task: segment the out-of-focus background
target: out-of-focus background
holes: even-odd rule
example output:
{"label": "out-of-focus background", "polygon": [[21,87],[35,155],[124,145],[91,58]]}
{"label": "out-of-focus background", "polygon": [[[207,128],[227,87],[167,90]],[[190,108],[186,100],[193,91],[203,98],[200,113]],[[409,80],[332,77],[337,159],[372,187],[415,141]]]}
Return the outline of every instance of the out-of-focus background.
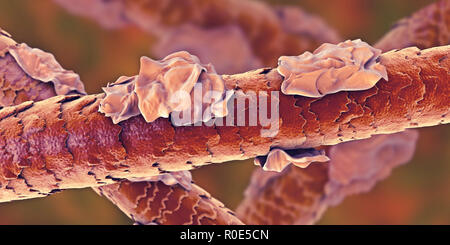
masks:
{"label": "out-of-focus background", "polygon": [[[143,55],[151,57],[150,48],[155,39],[135,27],[129,27],[118,30],[105,30],[92,20],[71,15],[50,0],[0,0],[0,27],[12,34],[15,40],[54,54],[63,67],[76,71],[85,83],[88,93],[96,93],[101,91],[101,87],[123,75],[136,75],[139,67],[139,57]],[[410,163],[395,169],[388,179],[380,183],[369,193],[349,197],[339,206],[329,209],[319,224],[450,224],[450,127],[446,125],[420,129],[420,138],[414,159]],[[106,199],[99,196],[89,189],[63,191],[46,198],[0,203],[0,224],[131,224],[131,221]],[[269,0],[270,4],[298,5],[309,12],[320,16],[346,39],[360,38],[372,44],[385,33],[395,21],[432,2],[424,0],[347,0],[319,1],[314,0],[284,1]],[[251,160],[207,166],[193,171],[194,180],[233,210],[240,201],[254,166]]]}

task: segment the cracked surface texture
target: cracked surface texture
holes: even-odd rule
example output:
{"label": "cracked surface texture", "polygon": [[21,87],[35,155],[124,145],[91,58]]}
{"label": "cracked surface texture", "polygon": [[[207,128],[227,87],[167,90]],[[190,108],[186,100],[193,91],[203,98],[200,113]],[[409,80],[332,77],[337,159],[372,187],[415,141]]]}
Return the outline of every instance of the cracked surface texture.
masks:
{"label": "cracked surface texture", "polygon": [[[294,27],[300,26],[298,22],[287,21],[283,21],[287,24],[292,23],[296,23],[296,25],[291,25]],[[299,22],[302,23],[306,23],[308,24],[304,27],[308,28],[311,22],[306,21],[304,22]],[[429,28],[430,33],[435,33],[435,30],[437,29],[431,28]],[[282,17],[286,20],[293,19],[290,17]],[[385,43],[385,47],[386,46],[392,45],[388,43],[390,42],[384,42]],[[318,182],[320,182],[320,176],[318,176],[317,179]],[[310,184],[306,186],[303,188],[307,188],[312,185]],[[311,30],[318,30],[317,28],[311,28]],[[325,31],[321,33],[330,33],[329,31]],[[327,40],[323,41],[321,42],[330,42]],[[394,43],[394,47],[395,46],[397,42]],[[290,16],[285,14],[284,16]],[[445,43],[441,43],[441,45],[443,44],[447,44]],[[350,105],[353,106],[354,106],[354,104]],[[236,140],[239,140],[237,137]],[[383,50],[387,50],[389,49],[385,49]],[[378,46],[378,47],[382,48],[379,46]],[[389,41],[391,42],[392,40]],[[424,21],[423,19],[422,21]],[[316,31],[318,32],[320,31]],[[306,35],[308,35],[307,33]],[[428,36],[430,36],[429,34]],[[267,173],[266,174],[267,176]]]}
{"label": "cracked surface texture", "polygon": [[152,222],[156,224],[177,225],[209,225],[213,224],[222,225],[239,225],[243,223],[237,219],[233,212],[225,207],[222,203],[212,197],[205,191],[196,185],[192,185],[191,189],[187,190],[178,185],[169,186],[159,182],[136,182],[122,181],[121,183],[104,186],[97,188],[98,192],[107,197],[132,219],[138,223],[145,224]]}
{"label": "cracked surface texture", "polygon": [[31,100],[38,101],[57,95],[51,83],[42,83],[41,81],[34,79],[24,72],[14,58],[8,52],[2,57],[0,57],[0,108],[3,107],[15,105]]}
{"label": "cracked surface texture", "polygon": [[[326,210],[328,205],[317,205],[317,200],[324,196],[326,183],[331,169],[330,165],[315,165],[303,170],[289,166],[283,173],[264,172],[257,168],[246,191],[246,197],[238,208],[238,215],[243,221],[258,224],[262,222],[269,224],[293,224],[294,222],[304,224],[311,224],[316,222]],[[387,176],[392,169],[398,165],[389,163],[390,159],[379,158],[379,162],[369,161],[372,167],[356,162],[352,164],[366,178],[347,182],[349,186],[334,184],[327,193],[334,197],[334,205],[342,200],[347,195],[369,190],[378,181]],[[425,45],[420,47],[427,48],[432,47],[434,34],[445,33],[448,28],[446,25],[438,25],[439,28],[425,28],[430,35],[420,37],[416,35],[408,36],[398,36],[401,30],[414,29],[416,25],[406,25],[400,29],[395,27],[373,46],[384,51],[410,46],[409,42],[403,42],[405,37],[411,38],[411,43],[421,43]],[[446,6],[449,1],[439,1],[412,15],[424,17],[416,20],[418,24],[444,20],[446,18],[440,18],[440,13],[448,13]],[[417,139],[414,132],[408,131],[399,134],[384,136],[371,141],[376,142],[380,140],[401,139],[401,134],[412,140]],[[291,205],[273,205],[274,200],[280,202],[284,196],[288,197],[295,194],[299,198],[291,198]],[[421,13],[430,13],[434,11],[438,12],[438,19],[430,15],[425,15]],[[347,154],[355,156],[356,148],[352,151],[345,146]],[[359,141],[355,141],[348,144],[349,146],[357,145]],[[353,112],[355,104],[353,103],[348,106]],[[269,193],[276,188],[277,194]],[[450,41],[442,40],[445,45]],[[413,142],[405,142],[406,146]],[[341,168],[337,172],[346,170]],[[339,165],[336,158],[335,163]],[[299,209],[292,208],[299,207]]]}
{"label": "cracked surface texture", "polygon": [[[246,197],[236,211],[239,218],[247,224],[313,224],[319,219],[327,208],[339,204],[346,196],[369,191],[377,182],[387,177],[393,168],[410,160],[413,155],[418,134],[416,130],[408,130],[400,133],[388,135],[377,135],[367,139],[343,143],[330,147],[329,152],[330,161],[326,164],[320,163],[310,165],[308,168],[302,169],[291,166],[287,167],[283,172],[270,176],[259,170],[255,171],[246,192]],[[360,149],[355,152],[355,148]]]}
{"label": "cracked surface texture", "polygon": [[[39,102],[28,102],[0,110],[0,141],[1,177],[0,200],[4,201],[45,195],[56,189],[77,188],[102,185],[116,182],[124,178],[152,176],[167,171],[187,170],[213,162],[221,162],[224,158],[245,159],[267,154],[273,143],[285,140],[305,139],[299,147],[303,148],[337,144],[341,142],[367,138],[374,134],[384,134],[398,132],[408,128],[436,125],[449,122],[449,110],[448,87],[450,61],[446,58],[450,47],[445,46],[424,50],[412,48],[381,55],[380,62],[387,67],[389,82],[381,80],[373,88],[365,91],[339,92],[319,99],[280,95],[280,132],[275,138],[261,138],[259,127],[195,126],[174,127],[167,119],[160,118],[151,123],[138,116],[116,124],[98,112],[99,103],[104,95],[70,96],[58,96]],[[274,70],[261,69],[242,74],[223,76],[227,89],[278,91],[283,78]]]}
{"label": "cracked surface texture", "polygon": [[[170,212],[177,214],[172,218],[168,218],[158,221],[162,224],[170,223],[177,224],[180,218],[180,214],[185,216],[186,220],[192,217],[192,223],[206,224],[242,224],[229,209],[225,208],[223,204],[213,198],[204,190],[192,183],[192,178],[190,172],[186,171],[165,173],[147,178],[151,182],[128,182],[129,188],[120,188],[114,192],[113,191],[116,186],[105,186],[105,193],[108,193],[107,197],[117,205],[132,218],[136,215],[136,210],[130,210],[127,208],[135,207],[128,202],[121,202],[116,199],[122,200],[139,190],[143,184],[156,185],[160,187],[151,194],[154,195],[164,195],[169,193],[165,191],[170,186],[172,192],[177,192],[181,199],[195,200],[195,208],[185,210],[183,206],[178,208],[182,210],[167,210],[171,205],[165,205],[158,211],[166,213]],[[0,59],[0,63],[1,85],[2,91],[7,91],[11,90],[15,93],[6,93],[0,94],[0,98],[2,102],[0,106],[8,106],[21,104],[21,100],[30,101],[38,101],[55,96],[55,89],[52,83],[46,83],[33,79],[21,69],[14,58],[9,55],[8,51],[9,45],[15,45],[15,41],[11,39],[9,34],[0,29],[2,33],[0,37],[7,37],[6,41],[10,44],[5,46],[5,51]],[[18,195],[18,199],[44,196],[60,191],[59,187],[56,183],[53,189],[47,193],[40,192],[32,186],[33,181],[27,181],[22,175],[22,170],[24,170],[28,162],[21,165],[21,169],[17,181],[9,181],[4,188]],[[37,59],[35,66],[40,67],[45,66],[49,59]],[[51,169],[46,172],[55,176],[55,180],[59,180]],[[95,173],[90,171],[86,174],[95,177]],[[103,194],[102,190],[94,188],[99,194]],[[24,108],[31,105],[31,102],[26,102]],[[41,121],[37,124],[45,125],[45,122]],[[22,95],[23,90],[30,94]],[[39,120],[39,117],[35,117],[30,120]],[[67,167],[68,169],[75,166],[72,165]],[[123,76],[122,80],[129,79]],[[73,153],[69,151],[72,157],[74,157]],[[149,195],[146,199],[152,199]],[[15,96],[16,93],[22,96]],[[130,206],[123,206],[128,203]],[[19,124],[23,125],[21,120]],[[191,190],[194,185],[194,191]],[[140,222],[146,222],[141,219]]]}

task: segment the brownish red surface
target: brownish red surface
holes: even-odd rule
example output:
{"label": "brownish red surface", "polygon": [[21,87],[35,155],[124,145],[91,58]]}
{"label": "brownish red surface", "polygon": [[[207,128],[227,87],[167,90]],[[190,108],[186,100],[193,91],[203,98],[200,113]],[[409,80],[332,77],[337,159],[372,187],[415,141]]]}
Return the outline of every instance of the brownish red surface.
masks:
{"label": "brownish red surface", "polygon": [[[0,0],[0,22],[3,28],[9,31],[17,41],[23,41],[30,45],[53,53],[65,68],[74,70],[79,73],[86,86],[88,93],[99,92],[101,86],[113,81],[119,76],[136,74],[138,70],[138,60],[141,55],[152,56],[148,51],[153,39],[136,28],[131,27],[118,31],[106,31],[92,21],[72,16],[48,0],[37,1],[27,0]],[[450,224],[450,214],[450,165],[450,128],[445,126],[421,129],[421,134],[416,154],[412,162],[395,170],[392,176],[378,185],[372,192],[348,198],[343,204],[328,211],[320,223],[330,224]],[[98,196],[89,189],[62,192],[47,198],[0,204],[0,224],[126,224],[131,221],[106,200]],[[418,9],[431,1],[356,1],[352,0],[340,1],[332,1],[325,6],[316,1],[280,1],[289,4],[298,4],[313,13],[323,16],[330,24],[338,29],[344,38],[362,38],[369,42],[374,41],[387,31],[391,23]],[[198,184],[205,187],[212,195],[225,203],[229,208],[234,208],[241,198],[253,165],[250,161],[206,167],[194,171],[194,178]]]}

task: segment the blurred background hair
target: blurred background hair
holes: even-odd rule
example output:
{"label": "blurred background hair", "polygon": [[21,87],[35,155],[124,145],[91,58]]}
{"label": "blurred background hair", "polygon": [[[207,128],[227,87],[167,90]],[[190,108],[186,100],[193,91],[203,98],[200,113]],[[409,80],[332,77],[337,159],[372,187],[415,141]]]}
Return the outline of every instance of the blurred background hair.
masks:
{"label": "blurred background hair", "polygon": [[[101,93],[101,87],[123,75],[136,75],[139,68],[139,56],[154,57],[149,50],[155,39],[134,26],[116,30],[105,30],[92,20],[71,15],[50,0],[0,0],[0,26],[11,34],[16,41],[25,42],[30,46],[53,53],[62,66],[77,72],[85,83],[88,93]],[[319,224],[450,224],[450,126],[443,126],[420,129],[420,137],[414,159],[410,163],[395,169],[390,177],[380,183],[369,193],[348,197],[342,204],[327,211]],[[6,203],[0,203],[0,224],[131,224],[131,221],[106,199],[99,196],[89,189],[69,190],[44,198]],[[271,4],[298,5],[308,12],[320,16],[346,39],[360,38],[372,44],[390,29],[393,23],[432,2],[424,0],[336,0],[324,2],[315,0],[283,1],[267,0]],[[233,210],[240,201],[254,166],[251,160],[246,161],[211,165],[193,171],[195,181]]]}

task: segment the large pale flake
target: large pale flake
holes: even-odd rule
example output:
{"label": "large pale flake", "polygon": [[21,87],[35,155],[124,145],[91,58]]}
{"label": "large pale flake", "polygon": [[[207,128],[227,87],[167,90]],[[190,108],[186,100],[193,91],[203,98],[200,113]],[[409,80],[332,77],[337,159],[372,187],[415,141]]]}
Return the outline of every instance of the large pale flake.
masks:
{"label": "large pale flake", "polygon": [[[160,61],[156,61],[146,57],[141,58],[140,73],[136,76],[128,79],[122,78],[113,84],[102,89],[107,93],[100,106],[99,111],[113,118],[114,123],[120,122],[140,113],[147,122],[152,122],[160,117],[169,117],[170,113],[175,112],[191,113],[192,120],[185,124],[191,124],[201,121],[207,121],[215,117],[223,117],[227,115],[227,101],[231,98],[230,93],[226,93],[225,89],[225,85],[220,75],[218,75],[210,64],[206,65],[201,64],[197,57],[192,55],[184,51],[171,54]],[[201,90],[201,94],[195,94],[195,89]],[[209,99],[204,99],[209,95]],[[203,115],[211,115],[208,117]]]}
{"label": "large pale flake", "polygon": [[321,97],[325,95],[342,91],[366,90],[374,86],[381,78],[388,79],[386,68],[377,61],[381,51],[372,47],[366,43],[358,39],[353,41],[347,40],[336,45],[327,43],[322,45],[312,53],[306,52],[298,56],[283,56],[279,58],[277,70],[284,78],[281,88],[282,93],[292,95],[299,95],[309,97]]}

